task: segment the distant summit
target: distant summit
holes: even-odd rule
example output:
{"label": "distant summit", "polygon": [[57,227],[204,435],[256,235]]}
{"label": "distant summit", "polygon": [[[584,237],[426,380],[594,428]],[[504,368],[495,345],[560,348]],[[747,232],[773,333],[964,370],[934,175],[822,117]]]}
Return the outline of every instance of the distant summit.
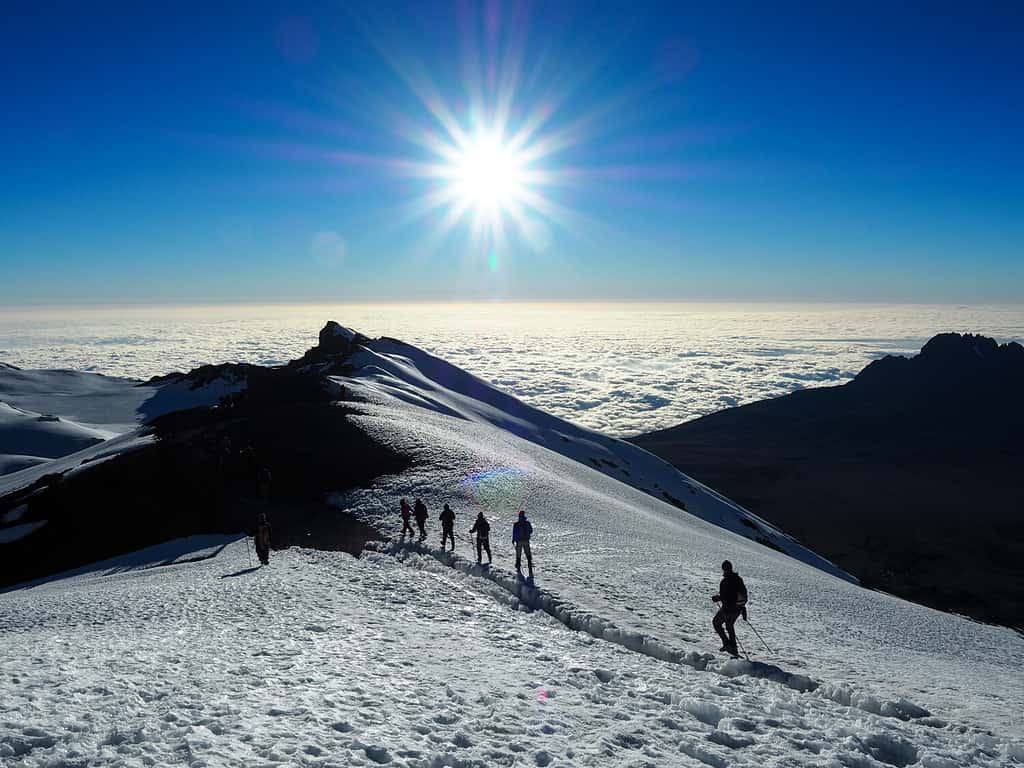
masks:
{"label": "distant summit", "polygon": [[323,329],[319,333],[318,349],[323,353],[327,354],[348,353],[354,345],[369,343],[369,338],[355,331],[340,325],[340,324],[332,320],[327,322]]}
{"label": "distant summit", "polygon": [[1019,479],[1024,462],[1024,406],[1024,347],[1015,342],[1002,344],[982,335],[943,333],[928,341],[917,356],[887,356],[868,365],[849,384],[817,388],[721,411],[669,429],[641,436],[633,440],[786,530],[868,584],[919,602],[994,622],[1024,627],[1024,599],[1017,585],[1019,564],[1024,558],[1024,483]]}
{"label": "distant summit", "polygon": [[358,332],[344,326],[330,319],[319,332],[317,346],[311,348],[301,357],[287,365],[291,368],[303,368],[328,362],[337,363],[357,351],[360,346],[370,343],[370,338]]}
{"label": "distant summit", "polygon": [[982,384],[984,380],[1000,389],[1019,385],[1024,378],[1024,346],[1014,342],[999,345],[993,338],[971,334],[945,333],[936,336],[926,343],[919,354],[911,358],[889,355],[868,365],[855,377],[854,382],[861,386],[880,387],[914,385],[930,390],[945,389]]}

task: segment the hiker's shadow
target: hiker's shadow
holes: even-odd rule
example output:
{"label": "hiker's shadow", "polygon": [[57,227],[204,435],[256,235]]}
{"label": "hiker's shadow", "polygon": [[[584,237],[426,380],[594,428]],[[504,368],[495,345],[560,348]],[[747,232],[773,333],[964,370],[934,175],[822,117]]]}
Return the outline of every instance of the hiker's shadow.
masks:
{"label": "hiker's shadow", "polygon": [[222,579],[236,577],[245,575],[259,570],[261,566],[255,566],[248,568],[232,573],[220,575]]}

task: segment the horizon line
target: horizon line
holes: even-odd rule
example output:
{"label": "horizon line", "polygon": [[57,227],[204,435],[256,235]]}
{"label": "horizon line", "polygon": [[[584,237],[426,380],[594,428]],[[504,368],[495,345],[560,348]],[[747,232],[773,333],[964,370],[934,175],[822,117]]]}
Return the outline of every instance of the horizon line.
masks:
{"label": "horizon line", "polygon": [[395,299],[391,298],[369,299],[307,299],[257,300],[245,299],[214,301],[207,300],[185,301],[109,301],[8,303],[0,307],[0,314],[15,313],[19,311],[129,309],[203,309],[241,307],[315,307],[338,306],[418,306],[545,305],[606,306],[611,305],[760,305],[889,307],[894,306],[947,307],[987,307],[1024,308],[1024,302],[994,301],[882,300],[816,299],[689,298],[575,298],[497,299]]}

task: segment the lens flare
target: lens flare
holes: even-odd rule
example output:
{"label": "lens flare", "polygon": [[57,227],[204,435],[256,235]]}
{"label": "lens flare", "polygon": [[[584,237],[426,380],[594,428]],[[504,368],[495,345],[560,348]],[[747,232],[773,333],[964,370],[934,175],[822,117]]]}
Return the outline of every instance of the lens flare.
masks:
{"label": "lens flare", "polygon": [[511,515],[524,506],[529,493],[529,475],[526,470],[518,467],[501,466],[475,470],[461,482],[461,492],[477,507],[489,516]]}

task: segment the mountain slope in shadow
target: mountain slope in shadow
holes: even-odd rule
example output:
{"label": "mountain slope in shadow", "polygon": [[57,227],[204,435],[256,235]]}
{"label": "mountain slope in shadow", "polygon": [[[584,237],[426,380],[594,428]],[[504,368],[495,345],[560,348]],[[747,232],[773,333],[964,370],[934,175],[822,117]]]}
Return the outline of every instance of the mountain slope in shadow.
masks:
{"label": "mountain slope in shadow", "polygon": [[1016,343],[1000,345],[988,337],[948,333],[934,337],[912,358],[889,356],[871,363],[847,385],[800,391],[787,396],[732,408],[668,429],[636,437],[633,442],[675,464],[785,530],[869,585],[921,603],[989,622],[1024,628],[1024,595],[1019,587],[1019,565],[1024,559],[1024,412],[1020,400],[1024,387],[1024,347]]}

